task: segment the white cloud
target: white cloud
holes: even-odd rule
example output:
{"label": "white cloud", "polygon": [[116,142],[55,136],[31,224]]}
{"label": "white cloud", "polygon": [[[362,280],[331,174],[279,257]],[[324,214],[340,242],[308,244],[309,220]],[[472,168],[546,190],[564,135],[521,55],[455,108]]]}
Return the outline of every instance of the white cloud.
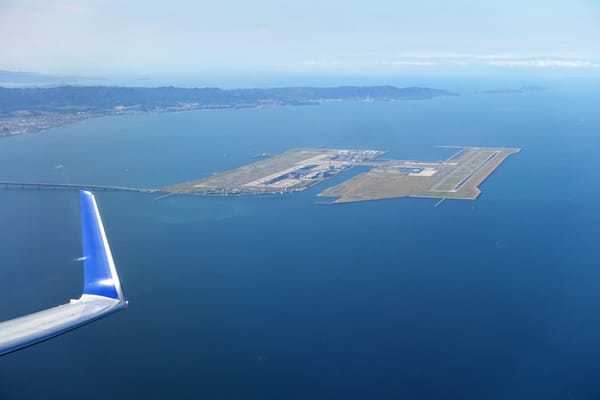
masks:
{"label": "white cloud", "polygon": [[508,60],[497,60],[488,62],[489,65],[504,67],[516,67],[539,68],[553,68],[551,67],[560,68],[596,68],[600,67],[600,64],[593,63],[593,62],[577,60],[566,60],[546,59],[526,60],[510,59]]}
{"label": "white cloud", "polygon": [[380,67],[396,68],[409,67],[432,67],[436,66],[443,67],[494,67],[527,68],[600,68],[600,63],[588,60],[554,57],[547,57],[535,55],[488,54],[452,53],[415,53],[390,55],[363,53],[355,53],[320,59],[316,58],[299,62],[299,65],[315,68],[326,68],[339,67],[343,68]]}
{"label": "white cloud", "polygon": [[397,66],[433,66],[438,64],[437,62],[424,60],[396,60],[394,61],[384,61],[379,63],[380,65]]}

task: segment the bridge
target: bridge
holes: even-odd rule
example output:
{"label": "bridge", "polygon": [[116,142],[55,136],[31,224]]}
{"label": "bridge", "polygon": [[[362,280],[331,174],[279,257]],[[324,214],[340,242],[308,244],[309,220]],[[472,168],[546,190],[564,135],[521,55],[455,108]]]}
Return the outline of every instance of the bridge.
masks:
{"label": "bridge", "polygon": [[18,189],[22,190],[26,189],[41,190],[79,190],[102,191],[123,191],[134,192],[153,193],[162,192],[157,189],[137,188],[122,186],[98,185],[73,184],[65,183],[30,182],[29,182],[5,181],[0,183],[0,188],[9,189]]}

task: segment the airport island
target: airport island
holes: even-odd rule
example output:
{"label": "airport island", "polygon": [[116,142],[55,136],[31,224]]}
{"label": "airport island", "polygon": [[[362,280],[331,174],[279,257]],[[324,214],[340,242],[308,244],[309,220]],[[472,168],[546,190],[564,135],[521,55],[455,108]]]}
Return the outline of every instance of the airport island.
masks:
{"label": "airport island", "polygon": [[[368,170],[346,181],[322,191],[318,196],[333,198],[332,204],[405,197],[418,197],[448,199],[476,199],[480,193],[478,186],[509,156],[521,150],[516,148],[464,147],[455,147],[457,151],[445,161],[378,160],[386,152],[378,150],[365,150],[302,148],[288,150],[282,154],[195,181],[181,183],[160,189],[159,191],[176,194],[225,195],[241,195],[298,192],[357,167],[368,167]],[[447,148],[454,146],[438,146]]]}

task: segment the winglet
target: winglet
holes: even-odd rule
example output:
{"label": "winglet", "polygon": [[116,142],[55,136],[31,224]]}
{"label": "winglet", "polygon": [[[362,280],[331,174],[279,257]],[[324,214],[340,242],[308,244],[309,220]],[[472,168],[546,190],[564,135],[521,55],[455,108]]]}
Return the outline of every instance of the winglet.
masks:
{"label": "winglet", "polygon": [[119,278],[108,242],[100,214],[93,193],[83,190],[80,193],[81,216],[84,265],[84,282],[83,295],[95,295],[125,301]]}
{"label": "winglet", "polygon": [[91,322],[127,307],[127,303],[124,297],[97,205],[93,194],[88,191],[80,191],[84,262],[84,288],[81,297],[68,303],[6,321],[0,321],[0,356],[46,340]]}

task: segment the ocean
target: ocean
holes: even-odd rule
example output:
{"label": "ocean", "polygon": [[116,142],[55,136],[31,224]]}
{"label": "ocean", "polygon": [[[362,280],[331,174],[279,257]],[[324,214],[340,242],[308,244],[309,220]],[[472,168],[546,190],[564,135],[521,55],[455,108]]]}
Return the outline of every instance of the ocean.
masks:
{"label": "ocean", "polygon": [[[173,196],[156,201],[156,194],[97,192],[97,199],[129,303],[129,309],[41,344],[0,358],[0,399],[311,399],[565,399],[600,398],[600,212],[598,208],[600,163],[600,84],[581,80],[548,80],[540,92],[482,94],[483,89],[506,89],[507,82],[455,82],[439,88],[457,90],[462,96],[388,103],[345,103],[249,110],[221,110],[96,118],[42,133],[0,139],[0,180],[57,182],[154,187],[195,179],[253,162],[261,152],[276,154],[293,147],[371,148],[389,151],[387,158],[444,160],[452,150],[433,148],[437,145],[520,147],[522,152],[509,158],[481,186],[482,194],[476,201],[448,200],[435,208],[436,199],[398,199],[338,205],[322,205],[316,193],[356,173],[352,172],[301,193],[255,197]],[[66,302],[80,295],[82,279],[78,192],[1,190],[0,198],[0,321]]]}

